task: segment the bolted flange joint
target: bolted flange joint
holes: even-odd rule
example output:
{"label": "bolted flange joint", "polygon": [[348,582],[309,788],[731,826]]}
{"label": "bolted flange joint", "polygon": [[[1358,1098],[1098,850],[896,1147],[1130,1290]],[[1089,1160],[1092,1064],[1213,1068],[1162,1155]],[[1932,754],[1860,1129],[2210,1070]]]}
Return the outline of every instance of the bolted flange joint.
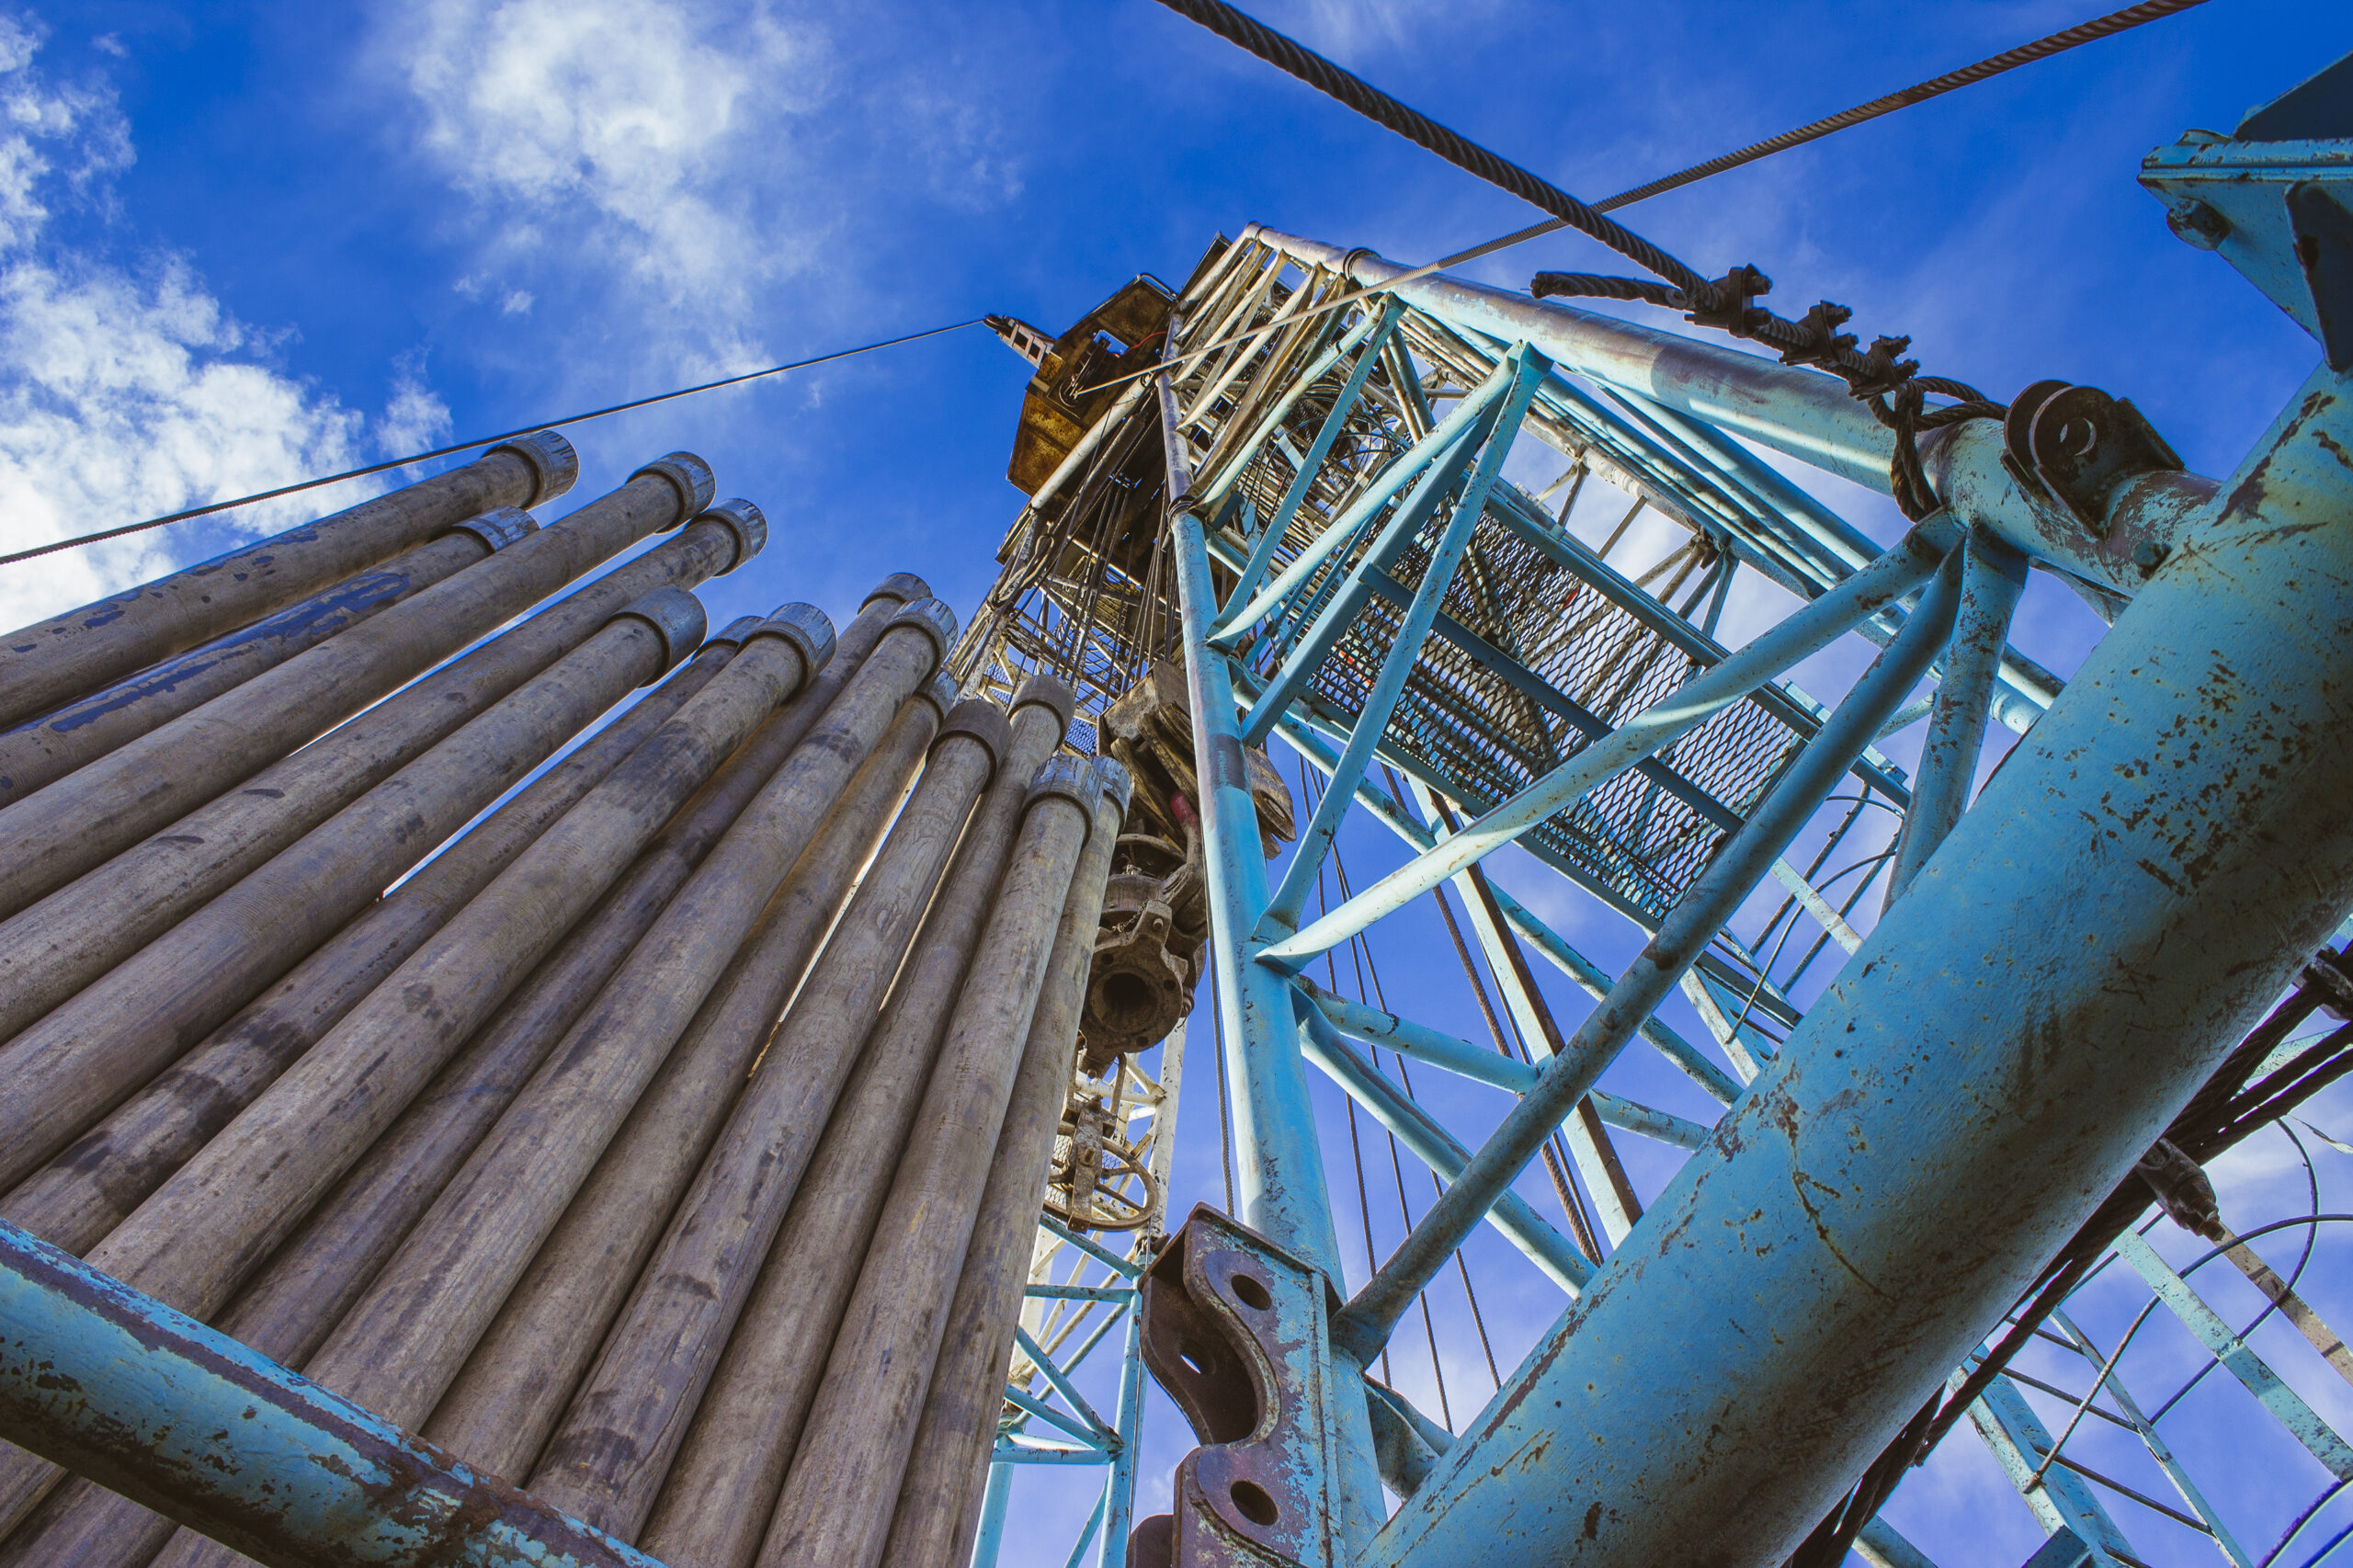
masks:
{"label": "bolted flange joint", "polygon": [[478,539],[494,553],[524,539],[540,528],[539,522],[520,507],[498,507],[454,525],[449,531],[467,533]]}
{"label": "bolted flange joint", "polygon": [[729,528],[736,542],[735,555],[722,573],[733,571],[758,554],[767,543],[768,530],[764,514],[756,504],[742,498],[733,498],[705,508],[693,520],[716,522]]}
{"label": "bolted flange joint", "polygon": [[813,677],[827,665],[835,648],[835,631],[829,619],[813,605],[796,602],[781,606],[745,637],[779,636],[791,642],[801,652],[804,662],[804,679]]}
{"label": "bolted flange joint", "polygon": [[699,646],[707,631],[707,616],[703,606],[692,593],[674,585],[665,585],[651,590],[614,615],[606,624],[623,619],[636,619],[652,626],[665,642],[665,655],[659,673],[665,674]]}
{"label": "bolted flange joint", "polygon": [[883,579],[860,605],[861,610],[879,600],[892,601],[902,605],[915,603],[932,597],[930,586],[923,578],[912,573],[894,573]]}
{"label": "bolted flange joint", "polygon": [[629,477],[629,483],[647,475],[662,477],[673,486],[680,500],[677,516],[682,518],[691,517],[710,505],[715,492],[715,478],[708,463],[692,452],[673,451],[636,470]]}
{"label": "bolted flange joint", "polygon": [[1009,723],[1002,709],[983,699],[966,699],[954,704],[933,747],[935,752],[953,735],[968,736],[983,744],[990,754],[992,777],[1010,748],[1012,737]]}
{"label": "bolted flange joint", "polygon": [[938,598],[927,597],[905,605],[885,624],[884,634],[902,626],[913,627],[922,631],[935,645],[934,667],[944,660],[954,642],[958,629],[958,619],[953,609]]}
{"label": "bolted flange joint", "polygon": [[1075,696],[1064,682],[1049,671],[1039,670],[1026,681],[1014,697],[1009,711],[1017,716],[1023,708],[1033,705],[1045,707],[1054,714],[1057,722],[1056,735],[1066,734],[1075,714]]}
{"label": "bolted flange joint", "polygon": [[532,507],[565,494],[577,481],[580,459],[570,441],[553,429],[541,430],[492,446],[483,457],[503,451],[517,456],[532,469],[536,481],[534,494],[522,505]]}

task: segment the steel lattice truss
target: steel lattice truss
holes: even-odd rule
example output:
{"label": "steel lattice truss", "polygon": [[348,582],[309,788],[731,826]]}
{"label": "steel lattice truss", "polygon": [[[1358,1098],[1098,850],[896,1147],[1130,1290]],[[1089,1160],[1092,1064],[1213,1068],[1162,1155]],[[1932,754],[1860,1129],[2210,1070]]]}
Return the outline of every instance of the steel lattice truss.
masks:
{"label": "steel lattice truss", "polygon": [[[1740,383],[1754,360],[1706,347],[1677,368],[1675,340],[1440,277],[1384,291],[1391,263],[1255,228],[1212,252],[1165,307],[1165,345],[1079,326],[1041,356],[1040,388],[1094,410],[1006,538],[1003,576],[958,650],[958,673],[994,691],[1044,665],[1070,680],[1096,716],[1161,663],[1189,669],[1203,761],[1220,1011],[1244,1160],[1242,1217],[1290,1252],[1339,1274],[1313,1131],[1287,1103],[1277,1056],[1311,1061],[1467,1204],[1431,1212],[1334,1323],[1334,1368],[1368,1365],[1467,1225],[1484,1219],[1573,1296],[1645,1224],[1613,1138],[1705,1153],[1715,1131],[1596,1083],[1620,1045],[1640,1038],[1722,1106],[1737,1105],[1805,1022],[1799,1002],[1864,940],[1890,882],[1909,884],[1954,825],[1989,728],[2024,735],[2061,696],[2061,682],[2004,641],[2027,561],[2050,568],[2111,619],[2153,571],[2145,544],[2188,513],[2164,474],[2112,504],[2105,541],[2057,550],[2051,515],[2081,506],[2052,471],[2028,521],[1967,531],[1941,512],[1886,551],[1756,456],[1757,442],[1866,478],[1870,442],[1813,409],[1705,417],[1789,392]],[[2188,1201],[2151,1178],[2132,1219],[2028,1312],[2029,1295],[1950,1372],[1967,1416],[2041,1523],[2102,1562],[2293,1561],[2353,1472],[2353,1449],[2302,1392],[2353,1369],[2312,1306],[2211,1216],[2221,1244],[2178,1272],[2143,1236]],[[1416,1022],[1316,982],[1321,955],[1358,947],[1376,920],[1452,886],[1526,1061],[1471,1043],[1476,1021]],[[1045,1403],[1068,1380],[1033,1339],[1017,1366],[999,1459],[1008,1465],[1075,1444],[1120,1464],[1087,1533],[1118,1562],[1134,1475],[1116,1424]],[[1507,842],[1654,936],[1652,972],[1612,976],[1477,869],[1477,858]],[[1248,747],[1279,736],[1308,767],[1300,847],[1253,890],[1247,794],[1229,789],[1221,863],[1216,730]],[[2313,1503],[2277,1518],[2192,1477],[2180,1426],[2202,1419],[2264,1424],[2284,1466],[2312,1470]],[[2279,1108],[2343,1071],[2346,1030],[2294,1033],[2342,977],[2317,965],[2235,1072]],[[1409,1062],[1556,1106],[1501,1157],[1514,1129],[1449,1129],[1414,1097]],[[1389,1490],[1409,1499],[1445,1467],[1446,1431],[1381,1393],[1372,1416]],[[2154,1312],[2204,1357],[2190,1386],[2234,1390],[2243,1412],[2128,1392]],[[2200,1291],[2227,1257],[2311,1343],[2273,1367]],[[1057,1284],[1049,1260],[1078,1256],[1060,1231],[1043,1238],[1033,1315],[1131,1306],[1137,1252]],[[1404,844],[1404,864],[1337,901],[1320,885],[1344,819],[1380,822]],[[1780,625],[1736,651],[1715,635],[1742,573],[1773,585],[1793,606]],[[1829,709],[1786,678],[1799,658],[1850,637],[1873,668]],[[1530,948],[1602,1005],[1565,1038],[1522,956]],[[1845,1533],[1875,1563],[1926,1562],[1862,1498]],[[1929,454],[1933,476],[1958,490],[2003,452],[1952,440]],[[1920,779],[1892,766],[1872,743],[1925,721]],[[1362,1561],[1444,1561],[1399,1538],[1411,1502]],[[1349,1433],[1340,1420],[1324,1502],[1345,1517]],[[1563,1207],[1513,1189],[1540,1146]],[[1657,1014],[1677,988],[1712,1037],[1693,1040]],[[2312,1255],[2316,1220],[2268,1233]],[[1311,1561],[1348,1560],[1339,1523]],[[1083,344],[1095,376],[1062,377]],[[1988,1350],[2001,1373],[1967,1384]]]}

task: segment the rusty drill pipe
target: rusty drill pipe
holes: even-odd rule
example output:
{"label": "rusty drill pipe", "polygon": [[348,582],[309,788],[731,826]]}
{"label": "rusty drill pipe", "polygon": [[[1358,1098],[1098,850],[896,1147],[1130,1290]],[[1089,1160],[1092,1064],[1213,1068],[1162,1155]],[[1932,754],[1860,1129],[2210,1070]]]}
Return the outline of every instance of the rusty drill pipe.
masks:
{"label": "rusty drill pipe", "polygon": [[[78,1255],[96,1244],[506,865],[725,665],[752,617],[702,644],[686,666],[343,928],[265,994],[3,1199],[0,1215]],[[130,970],[241,895],[251,878],[125,965]],[[297,889],[305,908],[316,903],[306,889]],[[498,710],[524,700],[528,687]],[[179,975],[165,990],[190,983]],[[472,725],[444,749],[474,733]]]}
{"label": "rusty drill pipe", "polygon": [[799,980],[899,804],[955,697],[953,680],[939,675],[907,702],[799,860],[507,1300],[423,1430],[435,1442],[502,1476],[528,1474],[730,1109]]}
{"label": "rusty drill pipe", "polygon": [[[746,616],[710,640],[682,669],[454,844],[153,1087],[176,1091],[169,1100],[137,1096],[104,1126],[0,1203],[0,1215],[74,1252],[86,1250],[483,886],[723,668],[757,618]],[[398,1146],[411,1119],[430,1109],[442,1084],[438,1078],[221,1317],[220,1327],[262,1354],[298,1367],[327,1329],[324,1324],[305,1342],[303,1312],[365,1287],[373,1267],[335,1268],[353,1260],[353,1249],[338,1245],[324,1270],[305,1269],[302,1244],[319,1231],[343,1239],[380,1218],[374,1209],[345,1200],[361,1175]],[[144,1568],[176,1528],[170,1520],[80,1477],[68,1477],[0,1547],[0,1568],[64,1568],[86,1562]],[[470,1105],[495,1089],[470,1080],[454,1091]],[[286,1287],[293,1301],[274,1301],[273,1282]],[[44,1226],[90,1240],[62,1240]]]}
{"label": "rusty drill pipe", "polygon": [[0,924],[0,1031],[14,1035],[195,909],[570,652],[629,603],[665,585],[688,589],[748,558],[765,539],[765,522],[748,503],[732,502],[705,514],[681,535],[549,607],[199,808]]}
{"label": "rusty drill pipe", "polygon": [[381,610],[433,585],[537,529],[538,523],[517,508],[505,508],[458,525],[444,536],[256,621],[173,656],[0,733],[0,807],[18,800]]}
{"label": "rusty drill pipe", "polygon": [[629,955],[677,891],[816,715],[871,650],[906,592],[923,588],[922,580],[902,574],[886,580],[847,628],[824,672],[745,742],[640,855],[630,869],[496,1010],[245,1286],[222,1321],[228,1331],[292,1366],[303,1366],[364,1291],[441,1189]]}
{"label": "rusty drill pipe", "polygon": [[[404,1243],[372,1286],[308,1364],[308,1375],[408,1426],[421,1421],[441,1396],[650,1077],[671,1049],[829,806],[886,730],[900,703],[930,676],[951,639],[953,614],[933,599],[900,610],[855,678],[696,871]],[[775,640],[758,639],[738,656],[739,666]]]}
{"label": "rusty drill pipe", "polygon": [[532,507],[566,493],[577,477],[578,460],[570,444],[551,431],[494,447],[475,461],[0,638],[0,724],[11,724],[45,712],[156,662],[242,626],[427,540],[469,517],[504,507]]}
{"label": "rusty drill pipe", "polygon": [[1015,699],[1006,758],[979,807],[797,1190],[638,1539],[657,1558],[703,1568],[746,1568],[757,1546],[886,1190],[874,1173],[894,1163],[948,1021],[948,1015],[1008,856],[1031,776],[1062,740],[1074,707],[1067,687],[1046,676],[1029,682]]}
{"label": "rusty drill pipe", "polygon": [[597,1518],[623,1537],[633,1536],[646,1514],[858,1049],[869,1036],[895,971],[968,818],[1007,745],[1005,716],[984,700],[957,703],[892,832],[673,1216],[529,1482],[535,1494]]}
{"label": "rusty drill pipe", "polygon": [[[225,693],[0,812],[0,912],[12,915],[236,785],[627,547],[690,518],[709,498],[710,470],[688,454],[674,454],[633,476],[625,485],[474,566]],[[622,603],[654,585],[632,586]]]}
{"label": "rusty drill pipe", "polygon": [[1074,875],[1007,1108],[905,1471],[882,1560],[893,1563],[955,1563],[969,1560],[980,1511],[983,1479],[994,1440],[1058,1127],[1069,1092],[1087,981],[1113,854],[1131,786],[1123,766],[1108,757],[1095,761],[1098,794],[1094,826]]}
{"label": "rusty drill pipe", "polygon": [[1097,793],[1090,764],[1061,756],[1038,773],[1017,844],[891,1187],[757,1560],[766,1568],[874,1568],[879,1562],[995,1145],[1077,860],[1091,832]]}
{"label": "rusty drill pipe", "polygon": [[78,1134],[88,1124],[92,1104],[148,1082],[377,899],[381,890],[631,690],[657,677],[699,642],[705,630],[700,604],[682,589],[665,588],[634,601],[576,649],[133,953],[0,1051],[13,1072],[8,1096],[28,1108],[7,1144],[35,1147]]}
{"label": "rusty drill pipe", "polygon": [[[756,722],[806,676],[806,634],[771,621],[706,688],[526,852],[88,1255],[97,1267],[194,1315],[209,1316],[381,1132],[514,985],[620,874],[622,866]],[[11,1528],[56,1480],[55,1472],[0,1453],[0,1529]]]}

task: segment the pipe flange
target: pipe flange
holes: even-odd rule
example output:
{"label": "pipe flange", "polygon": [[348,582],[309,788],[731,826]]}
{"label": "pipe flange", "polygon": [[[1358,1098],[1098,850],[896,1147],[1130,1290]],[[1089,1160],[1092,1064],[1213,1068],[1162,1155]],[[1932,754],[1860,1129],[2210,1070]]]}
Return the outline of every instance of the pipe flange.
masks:
{"label": "pipe flange", "polygon": [[718,632],[706,639],[705,647],[710,647],[723,644],[732,648],[740,648],[758,628],[765,624],[765,618],[751,615],[737,618]]}
{"label": "pipe flange", "polygon": [[572,443],[555,430],[542,430],[493,446],[483,457],[505,450],[520,458],[532,469],[536,483],[533,494],[522,505],[532,507],[564,494],[575,484],[579,472],[579,458]]}
{"label": "pipe flange", "polygon": [[1009,710],[1017,717],[1023,708],[1033,705],[1047,707],[1056,717],[1056,736],[1065,736],[1075,713],[1075,696],[1068,686],[1051,673],[1041,669],[1031,676],[1015,695]]}
{"label": "pipe flange", "polygon": [[1063,798],[1076,806],[1091,831],[1097,793],[1090,772],[1090,759],[1061,753],[1047,759],[1033,777],[1024,806],[1025,813],[1048,797]]}
{"label": "pipe flange", "polygon": [[490,552],[494,553],[526,538],[540,528],[538,521],[521,508],[509,506],[494,509],[452,526],[449,532],[469,534],[480,540]]}
{"label": "pipe flange", "polygon": [[810,604],[796,602],[780,607],[746,636],[746,642],[760,636],[779,636],[791,642],[801,653],[804,661],[804,679],[813,676],[828,664],[835,647],[835,631],[828,617]]}
{"label": "pipe flange", "polygon": [[632,472],[627,483],[647,475],[656,475],[670,483],[681,500],[677,515],[680,518],[692,517],[710,505],[715,492],[715,477],[707,462],[692,452],[674,451]]}
{"label": "pipe flange", "polygon": [[885,625],[884,635],[902,625],[920,629],[932,641],[935,649],[934,668],[945,659],[955,640],[958,629],[958,618],[950,607],[936,597],[927,597],[906,605],[894,614]]}
{"label": "pipe flange", "polygon": [[1099,756],[1090,759],[1096,790],[1099,796],[1111,801],[1123,822],[1130,807],[1133,787],[1131,772],[1117,757]]}
{"label": "pipe flange", "polygon": [[881,581],[861,604],[860,611],[880,600],[888,600],[903,606],[932,597],[930,586],[922,577],[911,573],[894,573]]}
{"label": "pipe flange", "polygon": [[720,574],[733,571],[759,553],[767,540],[768,531],[764,513],[756,504],[739,497],[720,502],[704,509],[693,520],[697,522],[709,521],[726,527],[734,537],[736,547],[734,557]]}
{"label": "pipe flange", "polygon": [[665,652],[660,673],[665,674],[701,644],[708,628],[705,608],[692,593],[671,585],[654,589],[615,614],[606,624],[623,619],[637,619],[652,626],[664,641]]}
{"label": "pipe flange", "polygon": [[992,777],[1011,745],[1011,729],[1004,710],[984,699],[972,698],[955,702],[931,748],[935,752],[952,736],[966,736],[980,742],[988,751]]}
{"label": "pipe flange", "polygon": [[944,671],[937,673],[913,693],[913,697],[928,704],[934,710],[936,722],[944,725],[959,700],[960,688],[954,677]]}

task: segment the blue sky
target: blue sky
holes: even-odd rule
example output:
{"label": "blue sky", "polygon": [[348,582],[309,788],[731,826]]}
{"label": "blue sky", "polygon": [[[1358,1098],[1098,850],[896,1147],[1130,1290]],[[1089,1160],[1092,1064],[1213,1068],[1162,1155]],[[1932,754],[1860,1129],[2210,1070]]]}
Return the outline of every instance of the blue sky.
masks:
{"label": "blue sky", "polygon": [[[178,6],[123,1],[0,8],[0,534],[9,549],[622,398],[997,311],[1057,330],[1138,269],[1181,279],[1213,233],[1254,221],[1417,262],[1533,221],[1529,211],[1143,0],[976,6],[663,4],[658,0],[437,0]],[[2313,363],[2310,339],[2216,258],[2176,242],[2131,176],[2143,153],[2190,126],[2218,128],[2353,46],[2353,14],[2337,0],[2216,0],[2200,9],[1633,210],[1636,223],[1707,273],[1753,260],[1790,314],[1824,295],[1853,306],[1864,334],[1910,332],[1927,366],[2006,397],[2030,380],[2063,376],[2131,397],[2196,470],[2226,472]],[[2072,0],[1603,6],[1267,0],[1259,14],[1428,112],[1590,199],[2068,24],[2096,9]],[[585,499],[669,448],[691,447],[771,517],[771,545],[754,568],[703,590],[714,621],[801,597],[846,615],[877,577],[911,568],[967,610],[1018,501],[1002,476],[1024,370],[984,330],[980,329],[577,429]],[[207,521],[0,573],[0,621],[17,625],[309,515],[297,504]],[[2033,1527],[1965,1435],[1966,1455],[1905,1492],[1919,1535],[1948,1563],[2021,1562]],[[1510,1253],[1474,1245],[1506,1368],[1557,1307]],[[2079,606],[2038,585],[2018,642],[2063,672],[2097,632]],[[1559,236],[1478,264],[1473,274],[1517,287],[1534,267],[1614,267],[1585,242]],[[1180,1202],[1215,1188],[1207,1053],[1196,1057]],[[1407,987],[1469,1032],[1461,982],[1398,960]],[[1817,488],[1875,538],[1894,537],[1892,504],[1826,479]],[[1630,933],[1562,905],[1542,907],[1607,959]],[[1160,1420],[1145,1456],[1146,1503],[1185,1443]],[[1043,1494],[1022,1517],[1038,1553],[1072,1511]],[[2247,1176],[2266,1194],[2303,1176],[2275,1159]],[[1346,841],[1368,869],[1386,846]]]}

